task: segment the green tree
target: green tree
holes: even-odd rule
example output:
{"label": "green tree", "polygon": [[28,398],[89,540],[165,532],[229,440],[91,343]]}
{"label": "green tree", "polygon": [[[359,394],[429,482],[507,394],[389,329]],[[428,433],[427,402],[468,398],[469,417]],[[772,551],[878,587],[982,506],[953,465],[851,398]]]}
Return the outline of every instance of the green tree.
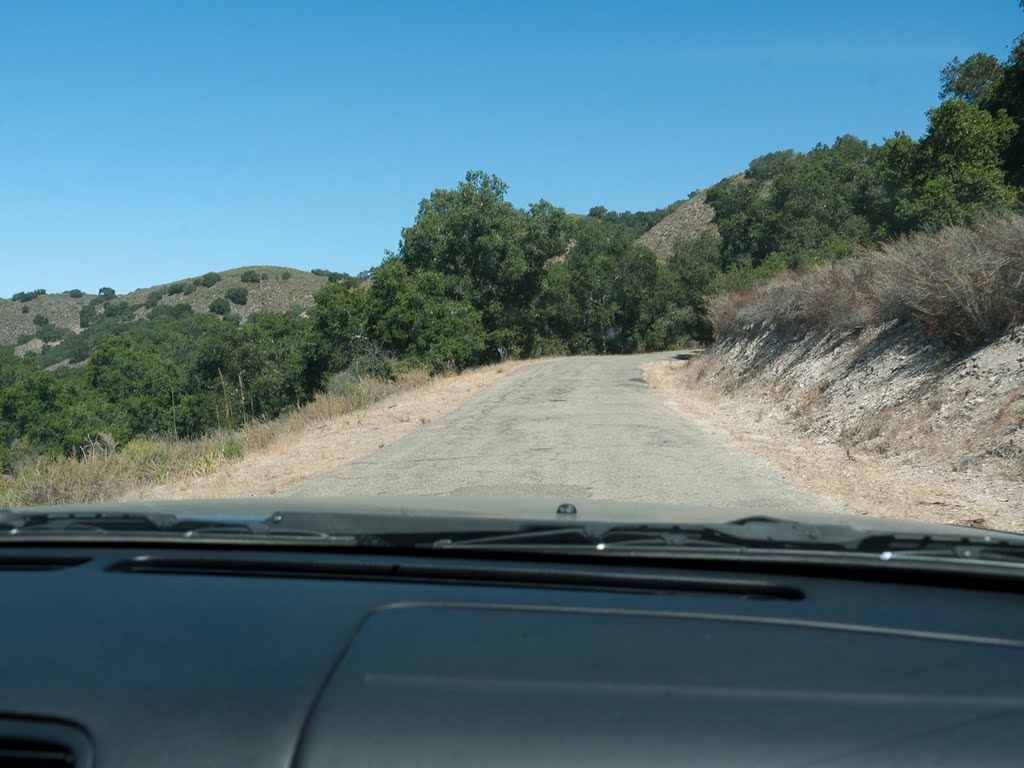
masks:
{"label": "green tree", "polygon": [[[976,103],[996,118],[1003,110],[1019,128],[1024,127],[1024,36],[1017,39],[1006,62],[991,85],[983,90]],[[1008,183],[1019,188],[1024,187],[1024,130],[1017,130],[1002,152],[1002,165],[1007,174],[1006,179]]]}
{"label": "green tree", "polygon": [[239,396],[250,417],[273,417],[286,409],[308,401],[322,384],[322,373],[310,362],[315,360],[311,348],[314,342],[311,321],[292,313],[259,312],[250,317],[249,321],[240,329],[238,357],[239,373]]}
{"label": "green tree", "polygon": [[122,414],[124,428],[118,437],[123,440],[133,435],[163,432],[171,433],[174,429],[171,406],[172,392],[175,388],[182,390],[181,381],[176,377],[173,365],[158,346],[150,341],[129,335],[107,337],[94,351],[89,362],[90,383],[108,402],[115,403]]}
{"label": "green tree", "polygon": [[792,266],[849,256],[860,246],[870,243],[877,231],[877,187],[871,170],[878,150],[855,136],[840,136],[831,146],[820,144],[804,155],[788,150],[756,158],[742,178],[727,179],[708,190],[708,203],[714,206],[726,267],[748,265],[754,268],[774,256],[780,256]]}
{"label": "green tree", "polygon": [[706,231],[695,238],[677,241],[673,254],[666,263],[664,282],[670,295],[664,323],[671,323],[663,331],[666,342],[671,343],[687,338],[702,342],[712,341],[713,333],[710,321],[707,301],[720,274],[722,265],[721,238]]}
{"label": "green tree", "polygon": [[1003,110],[994,116],[979,107],[957,99],[949,99],[930,111],[927,134],[917,143],[904,134],[898,134],[883,145],[877,170],[879,180],[885,193],[884,208],[890,231],[899,233],[922,227],[969,223],[981,211],[1010,207],[1015,199],[1015,192],[1006,182],[1002,162],[1002,155],[1018,128]]}
{"label": "green tree", "polygon": [[983,53],[975,53],[961,61],[958,57],[954,57],[941,72],[942,87],[939,93],[939,98],[944,99],[952,97],[960,99],[972,105],[999,79],[1002,67],[996,57]]}
{"label": "green tree", "polygon": [[485,347],[486,333],[480,314],[468,300],[450,297],[447,292],[447,281],[441,273],[424,269],[410,269],[398,258],[387,259],[377,270],[368,293],[368,330],[371,339],[380,344],[385,350],[406,358],[433,371],[462,368],[481,361],[481,354]]}
{"label": "green tree", "polygon": [[429,198],[422,201],[414,224],[403,230],[399,256],[411,271],[428,271],[444,276],[444,294],[454,301],[468,301],[481,316],[492,356],[501,346],[514,355],[528,354],[533,340],[534,318],[531,308],[538,293],[545,263],[564,251],[564,211],[542,201],[524,212],[505,200],[507,185],[498,177],[480,172],[469,172],[456,189],[434,191]]}
{"label": "green tree", "polygon": [[43,454],[55,455],[75,453],[79,448],[101,432],[110,432],[119,429],[118,416],[113,408],[90,387],[81,370],[70,369],[57,373],[40,369],[27,360],[18,357],[8,348],[0,348],[0,469],[8,471],[21,461]]}
{"label": "green tree", "polygon": [[313,307],[311,311],[313,344],[310,350],[310,365],[322,375],[341,370],[350,364],[367,339],[367,291],[342,283],[329,283],[315,294]]}

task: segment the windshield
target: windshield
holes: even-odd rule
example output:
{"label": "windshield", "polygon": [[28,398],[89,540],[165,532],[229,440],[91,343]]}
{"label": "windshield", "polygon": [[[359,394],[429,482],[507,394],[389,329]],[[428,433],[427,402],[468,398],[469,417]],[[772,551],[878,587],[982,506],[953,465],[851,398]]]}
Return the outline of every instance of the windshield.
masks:
{"label": "windshield", "polygon": [[[259,4],[227,2],[61,4],[9,1],[0,10],[0,158],[0,509],[0,535],[15,537],[177,536],[258,541],[274,536],[352,545],[614,551],[727,553],[739,557],[812,551],[901,559],[911,550],[958,561],[984,556],[1017,567],[1019,533],[1024,522],[1024,3],[632,3]],[[247,507],[208,504],[215,499],[261,499]],[[189,500],[181,514],[145,504]],[[348,514],[321,525],[315,514]]]}

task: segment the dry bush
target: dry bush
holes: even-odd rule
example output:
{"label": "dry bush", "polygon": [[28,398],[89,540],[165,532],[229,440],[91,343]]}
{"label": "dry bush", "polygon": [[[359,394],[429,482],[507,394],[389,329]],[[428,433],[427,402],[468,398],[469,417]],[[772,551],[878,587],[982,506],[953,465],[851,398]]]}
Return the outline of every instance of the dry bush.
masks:
{"label": "dry bush", "polygon": [[873,307],[876,320],[913,319],[928,336],[963,348],[996,335],[1020,319],[1024,313],[1024,217],[990,217],[975,228],[947,228],[933,234],[917,234],[895,243],[873,258]]}
{"label": "dry bush", "polygon": [[951,227],[932,233],[917,233],[890,244],[878,252],[797,272],[783,273],[764,286],[748,291],[716,297],[711,306],[720,337],[737,334],[744,329],[770,328],[821,332],[850,330],[895,320],[914,322],[930,337],[963,349],[1001,332],[1024,316],[1024,218],[1017,216],[992,216],[971,228]]}

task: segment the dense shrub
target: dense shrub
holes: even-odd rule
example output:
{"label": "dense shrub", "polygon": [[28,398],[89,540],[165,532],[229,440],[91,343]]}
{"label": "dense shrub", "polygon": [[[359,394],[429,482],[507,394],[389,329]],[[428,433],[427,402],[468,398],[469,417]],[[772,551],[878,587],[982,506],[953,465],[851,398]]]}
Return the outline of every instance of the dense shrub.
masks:
{"label": "dense shrub", "polygon": [[144,303],[144,306],[149,309],[153,309],[157,306],[164,295],[164,290],[156,289],[149,292]]}
{"label": "dense shrub", "polygon": [[229,313],[231,308],[228,299],[219,296],[209,303],[209,312],[223,316]]}
{"label": "dense shrub", "polygon": [[248,291],[244,287],[236,286],[229,289],[225,292],[225,297],[234,304],[239,305],[246,305],[248,298]]}
{"label": "dense shrub", "polygon": [[94,303],[90,302],[81,308],[79,312],[79,323],[82,328],[87,328],[95,322],[98,316],[98,312]]}
{"label": "dense shrub", "polygon": [[261,276],[259,272],[252,269],[250,269],[243,272],[240,276],[241,282],[248,283],[257,283],[261,281]]}
{"label": "dense shrub", "polygon": [[221,280],[221,276],[215,272],[208,272],[198,279],[202,286],[207,287],[211,287]]}
{"label": "dense shrub", "polygon": [[320,268],[316,268],[310,271],[312,274],[323,277],[326,277],[329,283],[344,283],[348,284],[354,281],[354,280],[349,274]]}
{"label": "dense shrub", "polygon": [[25,302],[30,301],[38,296],[44,295],[46,293],[45,289],[39,289],[32,291],[15,293],[12,297],[12,301]]}
{"label": "dense shrub", "polygon": [[67,329],[62,328],[52,324],[47,324],[39,329],[37,336],[45,342],[49,343],[60,342],[70,333]]}
{"label": "dense shrub", "polygon": [[67,292],[70,298],[76,298],[74,299],[82,298],[84,295],[83,291],[77,289],[73,289]]}
{"label": "dense shrub", "polygon": [[104,304],[103,313],[104,317],[108,319],[129,320],[133,318],[136,307],[124,301],[109,301]]}
{"label": "dense shrub", "polygon": [[173,283],[166,288],[166,293],[169,295],[176,295],[183,294],[185,290],[186,285],[182,282]]}

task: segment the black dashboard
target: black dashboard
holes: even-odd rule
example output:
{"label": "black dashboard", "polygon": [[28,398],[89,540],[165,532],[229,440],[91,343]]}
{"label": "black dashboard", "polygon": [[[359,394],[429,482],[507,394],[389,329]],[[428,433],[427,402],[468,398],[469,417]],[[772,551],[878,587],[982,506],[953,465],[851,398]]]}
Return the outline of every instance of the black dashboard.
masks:
{"label": "black dashboard", "polygon": [[594,563],[477,556],[125,546],[0,548],[0,764],[14,766],[342,766],[616,765],[803,766],[1017,765],[1024,753],[1024,596],[1011,590],[885,581],[771,570],[733,572],[678,564]]}

